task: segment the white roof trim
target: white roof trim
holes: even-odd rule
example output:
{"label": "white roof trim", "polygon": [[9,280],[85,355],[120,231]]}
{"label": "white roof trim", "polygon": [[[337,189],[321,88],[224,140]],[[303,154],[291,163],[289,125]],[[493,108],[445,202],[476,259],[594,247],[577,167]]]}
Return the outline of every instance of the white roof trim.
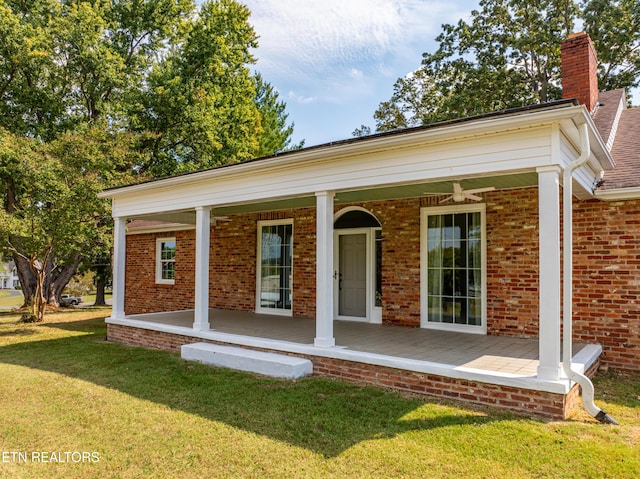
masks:
{"label": "white roof trim", "polygon": [[[436,144],[440,142],[455,141],[492,134],[537,127],[568,119],[580,120],[584,118],[595,132],[595,127],[584,106],[558,106],[539,110],[518,112],[449,124],[411,131],[359,140],[345,143],[332,143],[255,161],[251,161],[152,181],[103,191],[99,194],[99,198],[115,198],[149,190],[229,177],[240,177],[244,175],[255,175],[261,171],[317,162],[321,164],[328,159],[339,159],[364,155],[372,153],[414,147],[425,144]],[[604,169],[613,168],[613,162],[605,145],[597,134],[591,136],[596,142]]]}
{"label": "white roof trim", "polygon": [[608,201],[632,200],[636,200],[640,199],[640,187],[634,187],[630,188],[619,188],[607,190],[595,190],[595,197],[601,200]]}
{"label": "white roof trim", "polygon": [[126,235],[146,234],[153,233],[161,233],[177,231],[195,230],[195,225],[186,225],[173,223],[169,223],[164,225],[159,225],[136,227],[135,229],[126,231]]}

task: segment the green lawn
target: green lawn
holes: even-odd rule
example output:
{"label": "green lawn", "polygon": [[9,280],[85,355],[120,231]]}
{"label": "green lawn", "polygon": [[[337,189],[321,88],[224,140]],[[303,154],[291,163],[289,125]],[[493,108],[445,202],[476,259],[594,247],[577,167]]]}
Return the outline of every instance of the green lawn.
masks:
{"label": "green lawn", "polygon": [[[20,307],[23,303],[23,298],[22,294],[14,295],[7,291],[0,291],[0,307]],[[93,294],[88,294],[83,296],[84,302],[87,304],[94,304],[96,296],[94,292]],[[105,295],[105,299],[111,299],[111,293]]]}
{"label": "green lawn", "polygon": [[16,295],[13,294],[13,292],[5,291],[0,291],[0,307],[20,307],[23,303],[23,297],[21,293]]}
{"label": "green lawn", "polygon": [[[182,361],[177,354],[122,346],[106,342],[103,320],[109,309],[80,308],[47,316],[46,324],[19,324],[16,314],[0,313],[0,403],[3,409],[0,424],[0,477],[21,478],[255,477],[294,478],[301,477],[532,478],[549,477],[640,478],[640,373],[620,379],[611,373],[596,378],[597,401],[622,424],[617,427],[600,424],[585,415],[566,422],[545,423],[487,410],[462,408],[458,405],[402,396],[388,391],[314,377],[296,381],[274,380]],[[69,455],[68,462],[51,462],[51,452],[65,459],[65,452],[86,453],[97,462],[73,463],[81,455]],[[32,453],[48,452],[48,462],[32,462]],[[22,462],[18,453],[26,453],[28,462]]]}

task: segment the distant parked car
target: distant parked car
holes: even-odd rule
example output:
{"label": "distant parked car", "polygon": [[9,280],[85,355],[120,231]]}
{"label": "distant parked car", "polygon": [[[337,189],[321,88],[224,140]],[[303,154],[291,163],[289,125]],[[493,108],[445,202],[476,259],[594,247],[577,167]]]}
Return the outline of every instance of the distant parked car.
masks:
{"label": "distant parked car", "polygon": [[84,301],[82,296],[74,296],[67,294],[63,294],[61,297],[61,302],[60,300],[61,305],[66,306],[67,306],[71,305],[76,306]]}

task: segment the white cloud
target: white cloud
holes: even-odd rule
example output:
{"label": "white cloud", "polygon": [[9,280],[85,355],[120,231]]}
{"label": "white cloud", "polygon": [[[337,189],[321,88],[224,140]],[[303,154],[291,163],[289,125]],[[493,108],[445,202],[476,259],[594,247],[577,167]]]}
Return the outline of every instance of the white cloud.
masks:
{"label": "white cloud", "polygon": [[289,99],[301,104],[305,104],[312,103],[318,100],[316,96],[308,96],[306,97],[302,95],[297,94],[295,91],[289,91],[288,96]]}
{"label": "white cloud", "polygon": [[258,60],[256,67],[268,82],[281,92],[286,92],[287,110],[296,125],[296,139],[307,138],[307,145],[348,137],[355,126],[372,121],[371,117],[379,102],[389,98],[394,81],[420,65],[422,52],[434,50],[436,37],[443,23],[455,23],[461,18],[468,17],[470,9],[477,6],[477,1],[461,0],[241,0],[251,11],[250,21],[259,37],[259,47],[254,53]]}
{"label": "white cloud", "polygon": [[[459,18],[453,11],[451,2],[412,0],[244,0],[252,13],[250,20],[259,36],[259,49],[255,52],[259,59],[259,67],[267,75],[286,74],[300,81],[317,78],[317,74],[331,75],[348,67],[361,68],[358,66],[365,63],[371,68],[384,69],[385,58],[391,55],[404,55],[404,45],[417,41],[426,43],[432,40],[443,22]],[[420,62],[419,56],[414,62]]]}
{"label": "white cloud", "polygon": [[363,77],[364,76],[362,71],[356,68],[351,68],[349,75],[351,78],[358,79],[362,79]]}

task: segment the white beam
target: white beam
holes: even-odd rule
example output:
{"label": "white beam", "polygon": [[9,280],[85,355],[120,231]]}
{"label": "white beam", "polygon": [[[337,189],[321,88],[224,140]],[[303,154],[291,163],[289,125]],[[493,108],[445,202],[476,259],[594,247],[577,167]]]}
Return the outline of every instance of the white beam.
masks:
{"label": "white beam", "polygon": [[113,262],[113,268],[112,275],[113,279],[112,292],[112,309],[111,318],[116,319],[122,319],[125,315],[125,276],[126,254],[126,218],[114,217],[114,239]]}
{"label": "white beam", "polygon": [[196,207],[196,243],[195,266],[195,289],[194,322],[193,329],[200,331],[206,331],[210,329],[209,320],[209,254],[211,230],[210,213],[211,208],[207,207]]}
{"label": "white beam", "polygon": [[314,346],[327,348],[335,346],[335,340],[333,330],[333,228],[334,191],[329,191],[316,192],[316,315],[316,336],[314,342]]}
{"label": "white beam", "polygon": [[561,171],[558,167],[538,168],[539,224],[539,365],[537,374],[539,379],[555,381],[560,378],[561,343],[560,338],[561,311],[560,304],[561,285],[560,236],[560,198],[559,179]]}

